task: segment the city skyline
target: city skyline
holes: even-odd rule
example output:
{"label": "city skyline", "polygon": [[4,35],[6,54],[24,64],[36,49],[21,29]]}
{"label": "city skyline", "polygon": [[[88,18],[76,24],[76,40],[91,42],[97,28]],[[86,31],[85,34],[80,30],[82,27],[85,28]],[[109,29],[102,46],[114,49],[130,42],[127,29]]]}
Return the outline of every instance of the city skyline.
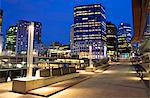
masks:
{"label": "city skyline", "polygon": [[0,98],[37,98],[35,97],[44,98],[121,98],[150,98],[150,0],[1,0],[0,3]]}
{"label": "city skyline", "polygon": [[[44,1],[40,0],[37,2],[26,0],[18,1],[20,0],[13,0],[15,1],[8,0],[4,0],[6,1],[2,1],[1,4],[0,9],[1,7],[4,11],[3,23],[3,27],[2,30],[4,35],[6,34],[6,30],[7,30],[9,26],[14,25],[17,21],[22,19],[30,21],[38,21],[42,23],[42,40],[44,43],[44,44],[48,45],[55,41],[58,41],[64,44],[69,44],[70,40],[70,32],[71,24],[73,24],[73,8],[75,5],[73,1],[56,0],[58,1],[56,2],[52,0]],[[78,2],[78,5],[81,5],[91,3],[100,3],[105,6],[106,11],[106,15],[107,21],[111,21],[113,23],[117,26],[118,26],[120,22],[126,22],[132,25],[132,16],[131,11],[132,13],[131,6],[131,0],[121,1],[117,0],[113,1],[114,2],[108,0],[104,1],[100,1],[96,2],[94,0],[90,2],[87,1],[89,0],[79,0],[82,2]],[[129,6],[130,10],[125,8],[124,6]],[[63,36],[57,36],[61,34]],[[9,5],[9,10],[8,8]],[[50,12],[52,13],[47,13]],[[23,8],[22,6],[23,4]]]}

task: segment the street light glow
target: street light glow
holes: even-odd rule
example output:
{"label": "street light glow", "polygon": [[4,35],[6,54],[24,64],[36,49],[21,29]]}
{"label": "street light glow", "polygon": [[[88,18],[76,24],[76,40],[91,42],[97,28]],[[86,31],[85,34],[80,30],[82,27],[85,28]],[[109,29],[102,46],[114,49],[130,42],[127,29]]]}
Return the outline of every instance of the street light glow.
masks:
{"label": "street light glow", "polygon": [[33,61],[33,46],[34,32],[34,22],[31,22],[31,25],[29,26],[28,39],[28,45],[27,58],[27,68],[28,66],[27,71],[27,77],[31,78],[32,77],[32,73]]}

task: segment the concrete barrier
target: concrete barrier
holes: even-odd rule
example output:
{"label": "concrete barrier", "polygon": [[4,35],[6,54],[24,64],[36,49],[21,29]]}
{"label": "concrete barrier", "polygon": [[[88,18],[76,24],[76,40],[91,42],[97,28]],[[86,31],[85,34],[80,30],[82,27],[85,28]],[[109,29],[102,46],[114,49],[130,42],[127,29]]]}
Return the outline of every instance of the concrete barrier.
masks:
{"label": "concrete barrier", "polygon": [[64,75],[62,76],[48,77],[31,78],[30,79],[28,78],[22,78],[13,80],[12,91],[20,93],[26,93],[31,90],[46,86],[54,83],[70,79],[77,77],[79,77],[79,73],[73,73],[71,74]]}

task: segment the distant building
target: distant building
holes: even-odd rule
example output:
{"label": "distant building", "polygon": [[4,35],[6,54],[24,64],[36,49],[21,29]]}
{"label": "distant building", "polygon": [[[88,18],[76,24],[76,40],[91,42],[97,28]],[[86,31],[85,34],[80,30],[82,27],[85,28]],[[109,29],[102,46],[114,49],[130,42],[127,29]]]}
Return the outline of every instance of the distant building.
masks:
{"label": "distant building", "polygon": [[38,55],[41,56],[47,57],[48,56],[48,52],[47,54],[48,51],[48,48],[46,47],[47,46],[42,43],[39,44]]}
{"label": "distant building", "polygon": [[50,45],[48,49],[48,53],[49,57],[53,57],[62,58],[70,58],[71,54],[70,56],[71,53],[70,46],[68,45],[57,44],[59,43],[55,44],[57,43]]}
{"label": "distant building", "polygon": [[107,40],[107,53],[108,57],[117,55],[117,48],[116,50],[117,46],[117,36],[116,35],[117,31],[117,27],[115,26],[116,25],[110,22],[106,22],[106,30],[107,36],[106,34]]}
{"label": "distant building", "polygon": [[17,26],[10,26],[8,30],[7,29],[6,37],[6,41],[5,48],[6,50],[11,52],[15,54],[16,50],[16,40],[17,30],[18,30]]}
{"label": "distant building", "polygon": [[56,47],[54,46],[58,47],[56,46],[61,46],[63,45],[59,42],[54,42],[49,46],[52,47]]}
{"label": "distant building", "polygon": [[[74,47],[74,25],[71,26],[70,35],[70,48],[72,52],[71,53],[75,52],[73,51]],[[72,53],[71,55],[73,55]]]}
{"label": "distant building", "polygon": [[130,56],[131,48],[131,44],[132,34],[131,25],[127,23],[121,23],[119,26],[119,30],[117,36],[117,40],[118,38],[117,42],[118,46],[117,44],[118,54],[119,55],[124,58],[128,58]]}
{"label": "distant building", "polygon": [[2,23],[3,11],[4,10],[0,9],[0,56],[2,54],[3,44],[3,38],[2,27]]}
{"label": "distant building", "polygon": [[[28,41],[28,26],[32,23],[30,21],[20,20],[19,20],[17,24],[18,29],[17,33],[17,37],[16,40],[17,38],[16,44],[16,48],[17,46],[16,50],[18,54],[26,54],[27,53]],[[34,22],[34,45],[33,43],[34,47],[34,51],[38,51],[39,45],[41,42],[41,32],[42,24],[39,22]]]}
{"label": "distant building", "polygon": [[71,50],[73,55],[78,55],[80,59],[81,58],[88,58],[89,54],[89,46],[92,46],[92,53],[93,59],[98,59],[103,56],[106,56],[104,50],[104,46],[106,46],[106,23],[105,8],[100,4],[92,4],[90,5],[83,5],[74,7],[74,37],[73,42],[74,40],[74,45]]}

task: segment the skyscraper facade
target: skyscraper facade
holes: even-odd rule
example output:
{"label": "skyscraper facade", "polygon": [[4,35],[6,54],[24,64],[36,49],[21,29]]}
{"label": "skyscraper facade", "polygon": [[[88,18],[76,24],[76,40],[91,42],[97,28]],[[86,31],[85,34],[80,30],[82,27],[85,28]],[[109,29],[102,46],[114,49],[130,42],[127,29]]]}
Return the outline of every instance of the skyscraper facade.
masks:
{"label": "skyscraper facade", "polygon": [[131,25],[127,23],[121,23],[118,28],[119,28],[117,35],[117,40],[118,38],[117,42],[118,46],[117,44],[118,48],[117,46],[118,52],[118,54],[124,58],[128,58],[130,54],[131,50],[131,44],[132,34]]}
{"label": "skyscraper facade", "polygon": [[[71,49],[71,51],[73,51],[73,47],[74,47],[74,25],[71,25],[71,30],[70,30],[70,49]],[[73,55],[73,54],[70,54]],[[72,53],[73,53],[73,52]]]}
{"label": "skyscraper facade", "polygon": [[[17,24],[18,31],[17,32],[17,36],[16,40],[17,38],[16,43],[16,52],[19,54],[26,54],[27,53],[28,41],[28,26],[31,25],[32,22],[23,20],[19,20]],[[37,51],[39,47],[39,45],[41,42],[41,30],[42,24],[39,22],[34,22],[34,45],[33,43],[34,47],[34,51],[35,49]]]}
{"label": "skyscraper facade", "polygon": [[10,26],[8,30],[7,31],[6,36],[6,40],[5,49],[7,50],[15,53],[16,51],[16,41],[17,29],[18,31],[17,26]]}
{"label": "skyscraper facade", "polygon": [[2,54],[3,44],[3,38],[2,27],[2,23],[3,11],[4,10],[0,9],[0,56]]}
{"label": "skyscraper facade", "polygon": [[83,5],[74,7],[74,46],[72,50],[72,53],[74,53],[74,55],[79,55],[80,58],[88,58],[89,52],[89,46],[92,46],[92,55],[94,59],[98,59],[102,56],[104,56],[104,47],[106,44],[106,23],[105,8],[100,4],[94,4],[90,5]]}
{"label": "skyscraper facade", "polygon": [[117,55],[117,48],[116,50],[117,46],[117,36],[116,35],[117,31],[117,27],[115,26],[116,25],[110,22],[106,22],[106,30],[107,36],[106,34],[107,40],[107,53],[108,57]]}

